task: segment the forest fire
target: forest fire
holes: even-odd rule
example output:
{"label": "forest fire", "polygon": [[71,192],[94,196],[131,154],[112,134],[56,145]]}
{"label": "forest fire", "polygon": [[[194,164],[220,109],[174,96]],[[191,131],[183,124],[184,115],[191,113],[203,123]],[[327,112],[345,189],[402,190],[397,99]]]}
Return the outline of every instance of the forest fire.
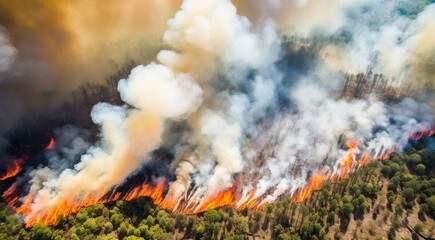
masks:
{"label": "forest fire", "polygon": [[410,139],[415,141],[426,137],[434,136],[435,134],[435,129],[428,130],[424,129],[422,131],[416,132],[412,134],[411,135]]}
{"label": "forest fire", "polygon": [[14,196],[16,189],[15,185],[12,185],[8,190],[4,192],[2,196],[13,209],[16,212],[27,217],[26,227],[30,227],[37,223],[41,223],[45,224],[54,225],[58,224],[58,220],[59,216],[68,216],[77,212],[84,207],[119,200],[131,200],[140,197],[148,197],[152,198],[154,202],[158,203],[161,202],[164,188],[164,181],[160,181],[157,185],[153,187],[148,184],[145,184],[132,190],[131,192],[126,194],[121,198],[121,193],[115,193],[112,197],[104,198],[104,193],[97,192],[93,195],[82,199],[78,199],[71,201],[64,200],[48,211],[42,209],[35,212],[31,210],[31,205],[35,197],[31,195],[27,197],[27,198],[22,205],[18,206],[18,197]]}
{"label": "forest fire", "polygon": [[[308,198],[313,191],[320,190],[327,181],[338,182],[336,181],[341,180],[347,178],[349,174],[357,168],[365,165],[375,160],[385,160],[389,159],[390,155],[400,149],[400,145],[396,145],[396,146],[386,151],[382,154],[377,156],[372,159],[369,153],[365,152],[362,154],[360,159],[356,161],[356,165],[354,164],[355,156],[358,152],[358,141],[354,140],[350,140],[347,145],[349,150],[345,152],[342,158],[342,163],[339,168],[335,176],[325,175],[321,172],[316,174],[309,179],[308,184],[297,193],[295,197],[290,198],[296,202],[301,202]],[[428,131],[424,130],[420,132],[411,135],[410,139],[414,140],[418,140],[429,136],[433,136],[435,132],[435,129]]]}
{"label": "forest fire", "polygon": [[48,144],[44,150],[47,151],[52,150],[55,146],[55,141],[53,137],[51,137],[50,140],[49,144]]}
{"label": "forest fire", "polygon": [[20,158],[15,160],[14,159],[13,164],[12,164],[7,167],[7,171],[6,174],[1,177],[0,176],[0,181],[3,181],[10,178],[16,176],[20,171],[21,173],[22,168],[23,167],[21,167],[25,160],[22,158]]}
{"label": "forest fire", "polygon": [[74,201],[70,202],[66,200],[62,201],[49,211],[42,210],[35,212],[31,209],[31,204],[34,200],[34,196],[28,196],[27,200],[20,206],[16,206],[18,203],[18,197],[14,197],[16,188],[13,184],[2,196],[13,209],[17,213],[26,216],[26,227],[31,227],[37,223],[52,225],[58,224],[59,216],[68,216],[77,212],[84,207],[120,200],[125,200],[129,201],[141,197],[147,197],[151,198],[154,204],[164,209],[172,210],[175,212],[182,212],[186,214],[194,214],[203,212],[208,210],[225,206],[234,206],[235,202],[234,192],[235,190],[235,186],[225,191],[220,192],[211,198],[199,200],[199,199],[194,200],[195,204],[184,202],[179,208],[175,209],[177,201],[168,197],[163,197],[165,189],[165,180],[160,180],[154,187],[150,184],[144,184],[138,187],[133,188],[129,193],[125,194],[120,192],[116,193],[111,197],[105,198],[102,193],[95,192],[97,193],[84,199],[77,199]]}
{"label": "forest fire", "polygon": [[[158,33],[163,37],[154,55],[125,62],[127,70],[111,69],[116,74],[94,84],[84,85],[63,104],[59,101],[59,111],[45,110],[51,121],[45,121],[38,134],[38,138],[31,137],[36,132],[24,127],[18,131],[9,130],[13,139],[11,146],[3,146],[3,136],[0,136],[1,149],[14,156],[29,156],[31,164],[25,167],[23,158],[15,160],[0,181],[16,176],[24,167],[25,171],[2,195],[5,200],[24,219],[27,228],[39,223],[53,225],[58,224],[59,217],[74,214],[84,207],[120,200],[128,201],[141,197],[149,198],[158,207],[179,213],[194,214],[222,207],[257,210],[282,199],[303,202],[327,183],[337,184],[361,167],[373,161],[389,159],[393,152],[398,152],[407,148],[409,140],[414,141],[435,135],[434,108],[423,99],[413,99],[413,95],[395,94],[394,89],[408,86],[387,86],[404,82],[400,80],[387,80],[387,76],[408,76],[397,68],[414,69],[407,61],[414,59],[412,36],[414,32],[392,37],[391,29],[386,36],[393,39],[391,44],[381,36],[371,35],[370,39],[384,39],[385,43],[376,46],[357,40],[364,35],[353,31],[367,26],[354,27],[336,26],[337,36],[331,35],[320,39],[336,39],[347,43],[334,45],[312,42],[304,43],[312,30],[317,35],[320,29],[316,27],[298,36],[299,25],[312,25],[313,14],[307,12],[299,15],[309,17],[290,28],[298,31],[287,36],[287,24],[271,15],[281,7],[266,8],[261,17],[250,19],[257,13],[239,9],[231,0],[208,0],[199,2],[183,0],[180,8],[174,8],[174,14]],[[322,58],[344,52],[350,57],[354,55],[345,45],[360,42],[366,49],[353,45],[371,59],[348,59],[344,56],[332,61]],[[382,60],[402,52],[403,63],[383,64]],[[385,55],[383,46],[402,44],[405,51],[387,51],[397,53]],[[357,74],[352,81],[342,70],[348,64],[359,63],[351,72]],[[47,146],[30,147],[35,139],[46,139],[47,133],[51,138]],[[86,37],[73,41],[78,47],[88,42]],[[86,78],[102,68],[83,71]],[[65,36],[95,36],[90,34],[65,34]],[[420,29],[407,27],[402,22],[399,29]],[[365,73],[358,74],[365,66],[370,66]],[[120,39],[112,42],[125,42],[121,32]],[[292,8],[302,4],[291,1]],[[61,71],[61,76],[75,71]],[[352,34],[343,39],[343,33]],[[0,37],[4,34],[0,25]]]}
{"label": "forest fire", "polygon": [[314,191],[320,190],[323,186],[330,178],[328,175],[324,175],[321,171],[309,179],[309,181],[308,185],[299,191],[294,198],[291,198],[296,202],[301,202],[303,201]]}
{"label": "forest fire", "polygon": [[357,162],[358,166],[359,167],[360,167],[367,164],[371,161],[370,156],[371,155],[367,152],[364,152],[360,160]]}
{"label": "forest fire", "polygon": [[[236,194],[239,185],[235,184],[230,188],[222,191],[210,197],[199,198],[193,197],[186,199],[177,199],[167,193],[167,183],[165,179],[161,179],[155,185],[148,183],[133,188],[126,193],[121,192],[117,192],[108,197],[106,192],[96,192],[92,195],[82,199],[76,199],[69,201],[65,199],[59,202],[48,210],[42,209],[36,211],[30,207],[36,197],[30,194],[21,205],[20,203],[16,186],[12,185],[8,190],[3,193],[3,197],[6,201],[18,214],[23,214],[26,218],[26,227],[31,227],[37,223],[57,225],[59,215],[66,216],[78,212],[81,208],[98,204],[119,200],[125,200],[129,201],[141,197],[147,197],[151,198],[154,204],[164,209],[187,214],[195,214],[221,207],[233,207],[238,210],[242,210],[247,208],[255,211],[264,208],[269,202],[265,199],[261,200],[260,196],[255,195],[257,188],[252,188],[246,195]],[[310,177],[306,186],[299,190],[289,199],[295,202],[301,202],[308,198],[312,192],[320,190],[326,182],[330,181],[334,183],[340,180],[347,178],[349,174],[358,168],[375,160],[382,160],[388,158],[391,153],[398,149],[396,147],[375,158],[371,158],[368,152],[362,153],[359,159],[355,159],[359,152],[358,148],[359,144],[357,140],[352,140],[347,143],[348,149],[343,153],[338,162],[340,163],[337,171],[332,174],[319,171]],[[427,132],[413,135],[421,138],[428,135]],[[20,166],[23,160],[19,159],[14,162],[16,166]]]}
{"label": "forest fire", "polygon": [[206,198],[200,202],[200,204],[196,207],[192,213],[197,213],[207,211],[207,210],[221,207],[226,206],[234,206],[235,202],[234,192],[237,186],[235,184],[234,186],[227,190],[220,192],[214,196],[207,198]]}
{"label": "forest fire", "polygon": [[254,206],[257,206],[258,202],[259,199],[255,197],[255,193],[257,189],[254,186],[254,188],[250,190],[246,196],[246,197],[243,198],[238,200],[236,206],[235,204],[236,209],[241,210],[247,208],[254,208]]}
{"label": "forest fire", "polygon": [[343,156],[341,160],[341,164],[338,173],[338,178],[341,179],[345,178],[349,173],[351,170],[355,157],[355,155],[359,152],[358,145],[358,141],[354,140],[352,140],[347,143],[348,148],[349,148],[345,154]]}

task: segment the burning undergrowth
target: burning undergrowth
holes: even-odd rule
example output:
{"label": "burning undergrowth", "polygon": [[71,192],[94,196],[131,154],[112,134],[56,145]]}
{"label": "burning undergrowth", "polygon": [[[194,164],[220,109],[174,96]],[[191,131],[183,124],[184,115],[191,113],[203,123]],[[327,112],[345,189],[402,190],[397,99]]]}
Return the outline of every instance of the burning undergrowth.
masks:
{"label": "burning undergrowth", "polygon": [[[114,101],[97,103],[92,107],[91,119],[99,128],[98,140],[93,142],[90,132],[70,125],[59,128],[41,154],[28,160],[15,159],[6,176],[14,176],[23,168],[23,172],[3,194],[3,198],[22,216],[28,227],[37,223],[56,224],[59,215],[69,215],[86,206],[122,199],[129,200],[142,196],[150,197],[157,206],[177,212],[192,214],[223,206],[258,209],[278,199],[289,198],[295,201],[303,201],[314,190],[320,189],[325,182],[343,179],[360,166],[374,160],[387,159],[392,152],[402,150],[410,140],[434,135],[434,110],[429,104],[396,94],[395,90],[407,85],[381,80],[370,73],[355,78],[333,69],[330,60],[322,56],[322,51],[302,55],[307,59],[298,58],[298,52],[311,48],[294,41],[294,49],[286,54],[284,38],[278,32],[279,27],[272,17],[254,24],[247,18],[240,15],[231,1],[223,0],[195,1],[187,0],[182,3],[181,8],[169,22],[163,38],[169,50],[160,50],[156,62],[134,67],[127,78],[120,80],[117,87],[122,103]],[[428,19],[425,11],[417,20],[420,24]],[[297,67],[298,60],[309,61]],[[386,95],[395,96],[386,102]],[[432,5],[427,11],[434,11]]]}

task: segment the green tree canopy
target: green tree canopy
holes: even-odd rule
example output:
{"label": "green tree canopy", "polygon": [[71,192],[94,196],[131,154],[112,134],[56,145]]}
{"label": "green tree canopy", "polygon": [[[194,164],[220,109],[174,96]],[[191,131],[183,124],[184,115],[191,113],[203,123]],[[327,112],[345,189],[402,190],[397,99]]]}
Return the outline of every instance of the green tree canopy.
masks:
{"label": "green tree canopy", "polygon": [[208,210],[204,215],[205,220],[211,222],[217,222],[221,220],[221,216],[219,215],[218,211],[214,210],[216,209],[210,209],[212,210]]}
{"label": "green tree canopy", "polygon": [[346,216],[348,216],[353,212],[354,208],[354,207],[352,203],[344,203],[342,207],[342,213]]}

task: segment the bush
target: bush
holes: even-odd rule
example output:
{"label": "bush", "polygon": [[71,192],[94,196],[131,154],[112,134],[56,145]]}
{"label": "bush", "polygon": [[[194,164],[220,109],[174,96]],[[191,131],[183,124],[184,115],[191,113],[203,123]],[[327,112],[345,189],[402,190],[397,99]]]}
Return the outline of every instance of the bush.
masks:
{"label": "bush", "polygon": [[414,190],[411,188],[407,188],[403,190],[402,194],[406,201],[411,202],[415,197]]}
{"label": "bush", "polygon": [[72,233],[70,237],[71,240],[80,240],[80,239],[76,233]]}
{"label": "bush", "polygon": [[221,216],[219,214],[216,210],[212,209],[213,210],[208,210],[204,215],[205,220],[211,222],[217,222],[221,220]]}
{"label": "bush", "polygon": [[354,207],[352,203],[344,203],[342,207],[342,213],[346,216],[348,216],[353,212],[354,208]]}
{"label": "bush", "polygon": [[396,219],[394,222],[393,220],[391,226],[390,230],[394,232],[398,229],[399,229],[401,225]]}
{"label": "bush", "polygon": [[149,226],[153,226],[155,223],[155,219],[150,215],[149,214],[145,221],[145,224]]}
{"label": "bush", "polygon": [[270,205],[267,205],[266,209],[268,214],[272,213],[273,209],[273,206],[269,204]]}
{"label": "bush", "polygon": [[421,155],[420,155],[416,153],[413,153],[415,154],[411,154],[408,158],[408,161],[413,164],[415,164],[413,165],[417,164],[421,163],[422,160]]}
{"label": "bush", "polygon": [[104,231],[105,233],[109,233],[113,231],[113,224],[110,222],[106,222],[104,225]]}
{"label": "bush", "polygon": [[393,204],[395,200],[395,197],[393,196],[389,196],[388,198],[388,202],[389,204]]}
{"label": "bush", "polygon": [[127,235],[128,229],[127,230],[127,226],[124,222],[120,224],[118,229],[117,230],[119,234],[123,236]]}
{"label": "bush", "polygon": [[426,166],[422,164],[418,164],[415,169],[418,175],[424,175],[426,170]]}
{"label": "bush", "polygon": [[352,201],[352,197],[349,195],[345,195],[343,198],[343,202],[346,203],[350,203]]}
{"label": "bush", "polygon": [[422,213],[426,213],[429,209],[429,208],[428,204],[424,203],[420,205],[420,209],[419,212]]}
{"label": "bush", "polygon": [[331,207],[330,208],[331,210],[335,210],[336,209],[338,205],[338,201],[336,199],[332,199],[334,200],[331,200],[330,205]]}
{"label": "bush", "polygon": [[331,211],[328,215],[328,222],[332,224],[334,224],[335,220],[336,213],[333,211]]}
{"label": "bush", "polygon": [[30,233],[30,239],[32,240],[47,239],[51,239],[51,238],[53,234],[52,230],[50,227],[39,224],[36,224],[32,229]]}
{"label": "bush", "polygon": [[99,231],[99,227],[96,222],[94,218],[90,218],[86,220],[83,225],[84,227],[90,230],[90,232],[95,233],[97,233]]}
{"label": "bush", "polygon": [[414,226],[415,231],[419,232],[420,233],[424,232],[423,231],[423,225],[418,223]]}
{"label": "bush", "polygon": [[135,236],[133,235],[125,237],[124,236],[123,240],[144,240],[144,238]]}
{"label": "bush", "polygon": [[390,175],[393,175],[397,173],[398,172],[400,172],[401,168],[399,164],[394,162],[390,164]]}
{"label": "bush", "polygon": [[429,208],[431,211],[435,211],[435,196],[432,196],[426,199],[426,203],[428,204]]}
{"label": "bush", "polygon": [[124,218],[122,214],[113,214],[110,219],[110,220],[114,227],[115,226],[117,227],[123,222]]}
{"label": "bush", "polygon": [[383,175],[383,176],[387,178],[387,176],[388,178],[391,170],[389,166],[387,165],[384,166],[382,166],[381,171],[381,172]]}

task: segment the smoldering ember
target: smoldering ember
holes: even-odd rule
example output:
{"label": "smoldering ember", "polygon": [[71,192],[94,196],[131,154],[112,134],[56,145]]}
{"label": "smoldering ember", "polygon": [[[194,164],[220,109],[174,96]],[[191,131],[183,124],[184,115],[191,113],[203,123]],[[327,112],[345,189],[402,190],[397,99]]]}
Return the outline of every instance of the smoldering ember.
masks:
{"label": "smoldering ember", "polygon": [[414,239],[435,237],[435,111],[435,4],[433,0],[331,0],[208,0],[56,1],[0,1],[0,188],[1,192],[0,239],[359,239]]}

